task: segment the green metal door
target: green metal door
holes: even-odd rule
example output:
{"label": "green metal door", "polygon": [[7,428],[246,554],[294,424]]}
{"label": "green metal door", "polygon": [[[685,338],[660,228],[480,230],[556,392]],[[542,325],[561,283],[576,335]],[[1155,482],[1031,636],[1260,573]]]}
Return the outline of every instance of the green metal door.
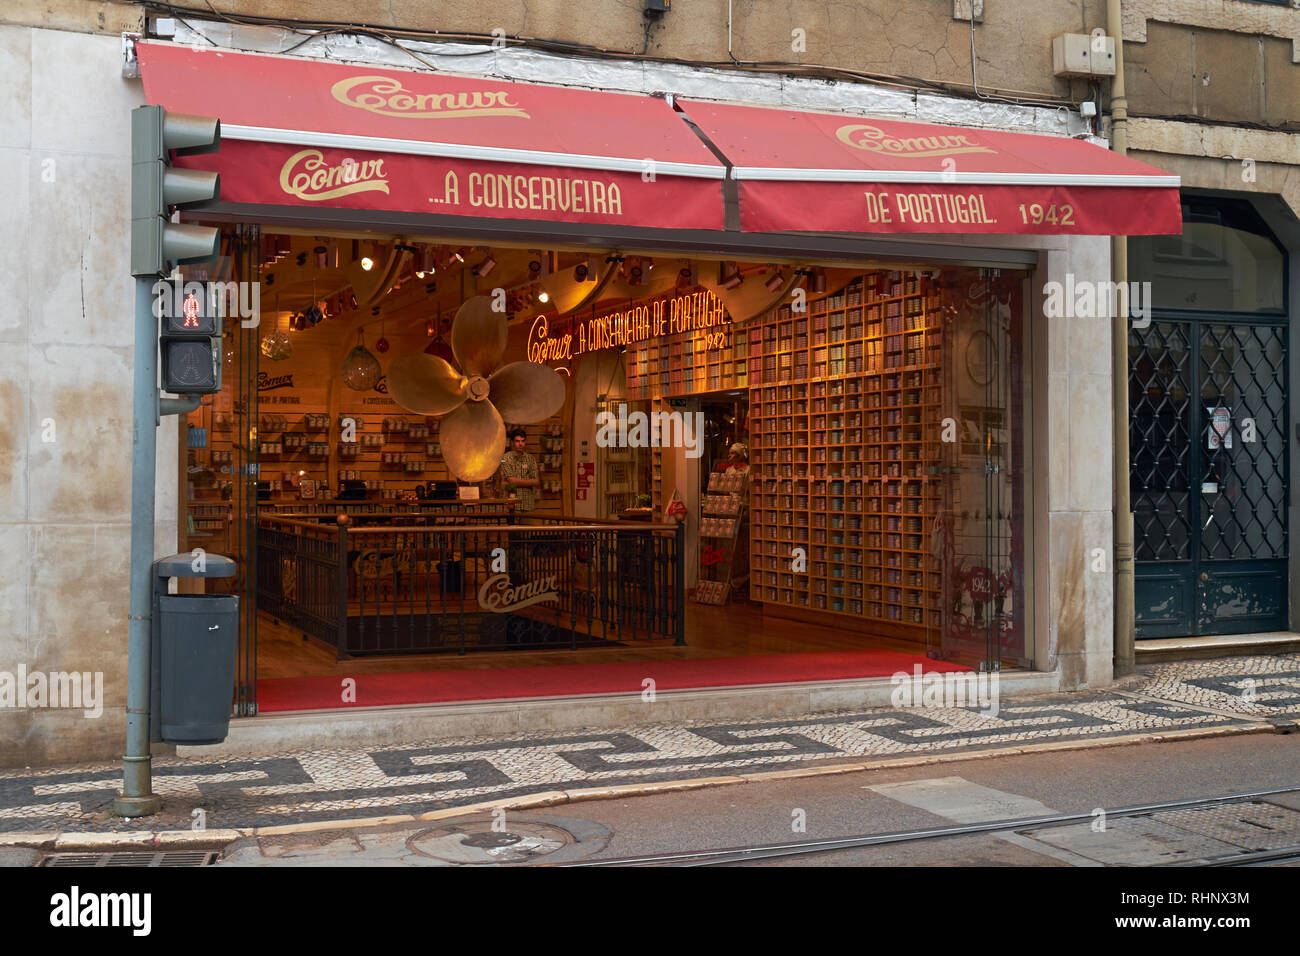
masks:
{"label": "green metal door", "polygon": [[1241,633],[1285,629],[1288,623],[1287,574],[1287,364],[1288,330],[1285,321],[1190,313],[1157,315],[1147,327],[1129,329],[1131,491],[1135,525],[1136,636],[1140,638]]}

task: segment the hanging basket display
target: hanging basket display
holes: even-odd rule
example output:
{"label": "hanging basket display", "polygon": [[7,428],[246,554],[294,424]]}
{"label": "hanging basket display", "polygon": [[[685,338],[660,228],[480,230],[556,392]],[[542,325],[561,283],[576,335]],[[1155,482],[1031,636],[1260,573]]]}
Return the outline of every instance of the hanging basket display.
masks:
{"label": "hanging basket display", "polygon": [[261,354],[266,358],[273,361],[281,361],[289,358],[293,352],[293,345],[290,336],[283,331],[277,329],[263,337],[260,343]]}
{"label": "hanging basket display", "polygon": [[381,377],[382,371],[378,359],[365,347],[363,334],[359,332],[357,345],[350,351],[343,364],[342,377],[345,385],[356,391],[371,391]]}

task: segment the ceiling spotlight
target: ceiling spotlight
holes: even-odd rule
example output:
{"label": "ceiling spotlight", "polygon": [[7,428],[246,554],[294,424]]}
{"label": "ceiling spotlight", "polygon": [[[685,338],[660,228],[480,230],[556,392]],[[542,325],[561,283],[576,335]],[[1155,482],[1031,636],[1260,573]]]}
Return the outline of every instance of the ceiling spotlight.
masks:
{"label": "ceiling spotlight", "polygon": [[541,272],[541,262],[535,259],[529,261],[528,268],[531,277],[537,277]]}
{"label": "ceiling spotlight", "polygon": [[480,277],[486,277],[497,265],[496,260],[490,254],[480,263],[474,267],[475,274]]}
{"label": "ceiling spotlight", "polygon": [[766,281],[765,285],[768,290],[774,292],[778,291],[785,282],[785,277],[782,272],[777,271]]}
{"label": "ceiling spotlight", "polygon": [[365,271],[369,271],[373,268],[374,262],[370,257],[363,257],[361,260],[361,266]]}
{"label": "ceiling spotlight", "polygon": [[550,297],[548,291],[543,290],[538,293],[538,301],[544,304],[549,302]]}
{"label": "ceiling spotlight", "polygon": [[580,263],[574,268],[573,277],[575,282],[579,282],[586,281],[590,272],[589,267],[586,263]]}
{"label": "ceiling spotlight", "polygon": [[421,280],[425,278],[425,272],[422,270],[417,270],[415,273],[416,278]]}
{"label": "ceiling spotlight", "polygon": [[452,258],[459,262],[463,263],[465,260],[463,253],[466,251],[462,246],[462,249],[458,251],[452,252]]}
{"label": "ceiling spotlight", "polygon": [[743,277],[738,270],[726,277],[719,283],[721,288],[729,290],[734,289],[740,285],[743,281]]}

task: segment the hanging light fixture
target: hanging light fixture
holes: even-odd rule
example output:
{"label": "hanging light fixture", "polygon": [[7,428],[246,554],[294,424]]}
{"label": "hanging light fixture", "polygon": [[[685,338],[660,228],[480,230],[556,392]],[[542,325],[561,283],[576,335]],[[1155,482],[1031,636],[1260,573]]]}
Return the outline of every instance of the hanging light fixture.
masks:
{"label": "hanging light fixture", "polygon": [[436,336],[424,351],[429,354],[449,362],[454,361],[454,353],[450,345],[442,338],[441,327],[441,316],[434,318],[434,324],[426,329],[429,334],[434,336],[436,330]]}
{"label": "hanging light fixture", "polygon": [[358,329],[358,344],[350,351],[343,364],[342,371],[342,378],[346,386],[355,391],[369,391],[377,384],[382,372],[379,361],[365,348],[363,331]]}
{"label": "hanging light fixture", "polygon": [[270,361],[279,361],[287,359],[292,355],[293,349],[292,341],[289,335],[278,328],[278,294],[276,300],[277,327],[261,339],[259,347],[262,355]]}
{"label": "hanging light fixture", "polygon": [[435,273],[437,268],[435,250],[432,246],[427,246],[420,247],[419,253],[415,260],[418,262],[418,268],[415,275],[422,280],[428,275]]}

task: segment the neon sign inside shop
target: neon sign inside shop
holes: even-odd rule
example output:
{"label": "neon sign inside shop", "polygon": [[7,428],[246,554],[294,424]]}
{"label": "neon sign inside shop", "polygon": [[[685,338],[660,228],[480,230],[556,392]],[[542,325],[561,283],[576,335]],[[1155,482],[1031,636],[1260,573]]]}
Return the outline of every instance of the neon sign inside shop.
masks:
{"label": "neon sign inside shop", "polygon": [[[719,327],[730,324],[731,319],[720,299],[710,291],[697,292],[630,305],[627,309],[594,316],[588,319],[576,319],[563,331],[552,332],[546,316],[538,316],[530,330],[527,351],[529,361],[540,363],[570,360],[584,353],[626,346],[650,340],[694,332],[720,331]],[[724,336],[717,336],[718,341],[725,341]]]}

